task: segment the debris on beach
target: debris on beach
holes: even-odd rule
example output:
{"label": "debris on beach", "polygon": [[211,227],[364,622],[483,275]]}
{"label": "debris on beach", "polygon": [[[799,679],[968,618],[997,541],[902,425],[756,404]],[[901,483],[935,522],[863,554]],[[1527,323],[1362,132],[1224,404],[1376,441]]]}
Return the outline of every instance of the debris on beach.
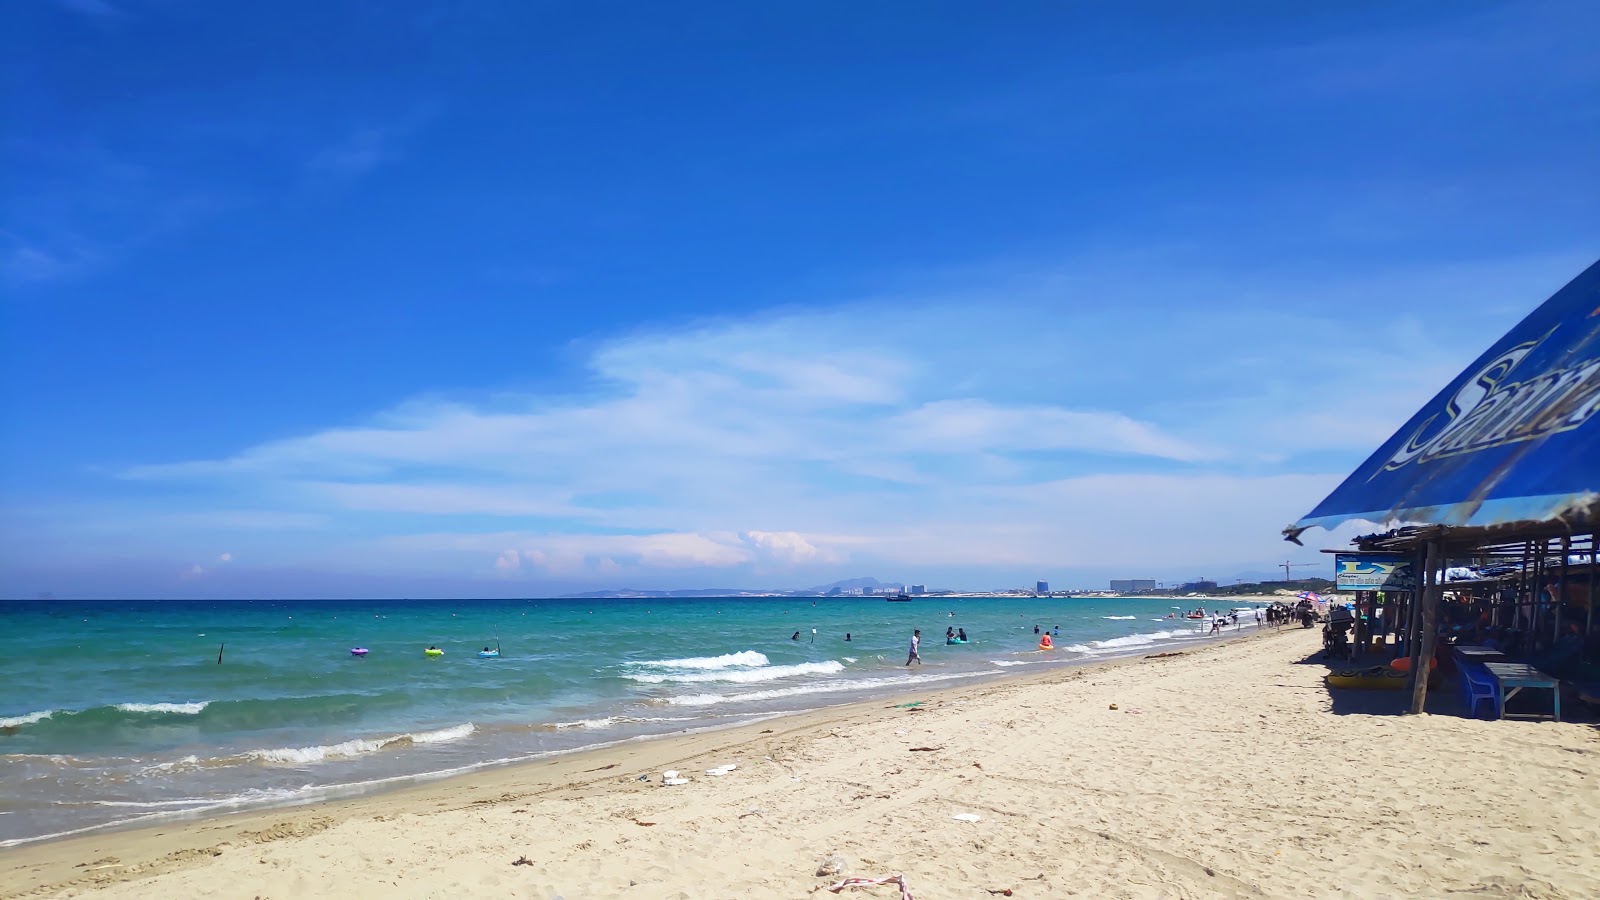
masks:
{"label": "debris on beach", "polygon": [[916,747],[908,748],[912,752],[928,752],[941,751],[944,747],[938,747],[925,746],[921,747]]}
{"label": "debris on beach", "polygon": [[960,813],[952,815],[952,819],[963,822],[976,823],[982,819],[979,815],[971,813]]}
{"label": "debris on beach", "polygon": [[706,770],[706,775],[714,777],[718,777],[726,775],[737,769],[737,765],[730,763],[712,769]]}
{"label": "debris on beach", "polygon": [[529,866],[534,865],[534,862],[525,856],[520,856],[510,864],[514,866],[528,865]]}
{"label": "debris on beach", "polygon": [[901,900],[914,900],[914,899],[902,873],[878,878],[848,878],[827,888],[832,893],[840,893],[844,888],[854,886],[871,886],[892,883],[900,886]]}
{"label": "debris on beach", "polygon": [[676,770],[667,770],[662,773],[662,784],[669,786],[683,785],[689,783],[689,779],[680,777],[680,773]]}
{"label": "debris on beach", "polygon": [[836,876],[845,873],[849,868],[848,860],[844,857],[839,855],[831,855],[822,861],[815,873],[818,877]]}

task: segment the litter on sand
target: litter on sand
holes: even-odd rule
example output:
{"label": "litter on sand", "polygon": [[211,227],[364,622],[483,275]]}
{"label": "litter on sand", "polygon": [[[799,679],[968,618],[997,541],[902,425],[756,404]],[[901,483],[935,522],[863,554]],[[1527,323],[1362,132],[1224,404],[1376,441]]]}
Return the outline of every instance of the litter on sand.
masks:
{"label": "litter on sand", "polygon": [[973,823],[979,822],[981,819],[980,815],[969,813],[952,814],[952,818],[957,821]]}
{"label": "litter on sand", "polygon": [[670,786],[682,785],[689,783],[689,779],[680,777],[678,770],[669,770],[662,773],[662,784]]}
{"label": "litter on sand", "polygon": [[902,873],[878,878],[862,878],[856,877],[848,878],[828,888],[831,893],[840,893],[845,887],[860,886],[871,886],[892,883],[899,886],[901,894],[901,900],[914,900]]}
{"label": "litter on sand", "polygon": [[706,770],[706,775],[714,777],[718,777],[726,775],[737,769],[737,764],[726,764],[712,769]]}

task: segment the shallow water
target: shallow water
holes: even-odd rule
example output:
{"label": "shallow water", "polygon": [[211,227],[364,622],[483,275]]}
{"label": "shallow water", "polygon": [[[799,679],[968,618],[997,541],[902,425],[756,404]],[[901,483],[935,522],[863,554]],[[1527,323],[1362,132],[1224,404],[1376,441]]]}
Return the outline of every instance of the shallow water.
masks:
{"label": "shallow water", "polygon": [[[767,715],[1045,666],[1144,652],[1205,639],[1200,622],[1164,619],[1174,601],[1145,599],[920,598],[906,604],[866,598],[702,598],[665,600],[235,601],[69,601],[0,603],[0,622],[15,640],[0,661],[0,845],[107,824],[324,798],[619,740],[745,721]],[[924,630],[923,665],[904,667],[912,627]],[[1053,653],[1038,653],[1034,625],[1061,630]],[[945,646],[944,628],[965,627],[972,643]],[[475,656],[484,646],[502,648],[499,660]],[[429,644],[445,650],[443,658],[424,658]]]}

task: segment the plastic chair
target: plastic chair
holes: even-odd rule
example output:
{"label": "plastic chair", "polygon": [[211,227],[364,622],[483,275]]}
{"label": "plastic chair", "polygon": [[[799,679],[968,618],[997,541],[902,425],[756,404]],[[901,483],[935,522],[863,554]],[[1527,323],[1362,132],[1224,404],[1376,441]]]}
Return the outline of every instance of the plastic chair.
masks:
{"label": "plastic chair", "polygon": [[1469,717],[1477,718],[1478,704],[1485,700],[1491,701],[1492,712],[1499,716],[1499,692],[1493,679],[1486,671],[1475,665],[1464,665],[1459,669]]}

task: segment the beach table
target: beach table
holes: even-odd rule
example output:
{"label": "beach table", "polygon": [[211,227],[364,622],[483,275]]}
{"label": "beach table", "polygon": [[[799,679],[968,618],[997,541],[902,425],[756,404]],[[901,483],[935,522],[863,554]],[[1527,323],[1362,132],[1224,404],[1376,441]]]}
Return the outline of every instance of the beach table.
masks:
{"label": "beach table", "polygon": [[[1560,722],[1560,693],[1558,680],[1527,664],[1506,662],[1484,662],[1484,666],[1494,678],[1499,688],[1499,704],[1500,718],[1523,718],[1536,719],[1551,718]],[[1533,714],[1521,714],[1509,716],[1505,713],[1505,702],[1525,688],[1551,690],[1553,697],[1553,715]]]}
{"label": "beach table", "polygon": [[1457,656],[1464,662],[1478,663],[1499,662],[1506,662],[1506,657],[1502,652],[1490,647],[1479,645],[1455,645],[1453,649]]}

